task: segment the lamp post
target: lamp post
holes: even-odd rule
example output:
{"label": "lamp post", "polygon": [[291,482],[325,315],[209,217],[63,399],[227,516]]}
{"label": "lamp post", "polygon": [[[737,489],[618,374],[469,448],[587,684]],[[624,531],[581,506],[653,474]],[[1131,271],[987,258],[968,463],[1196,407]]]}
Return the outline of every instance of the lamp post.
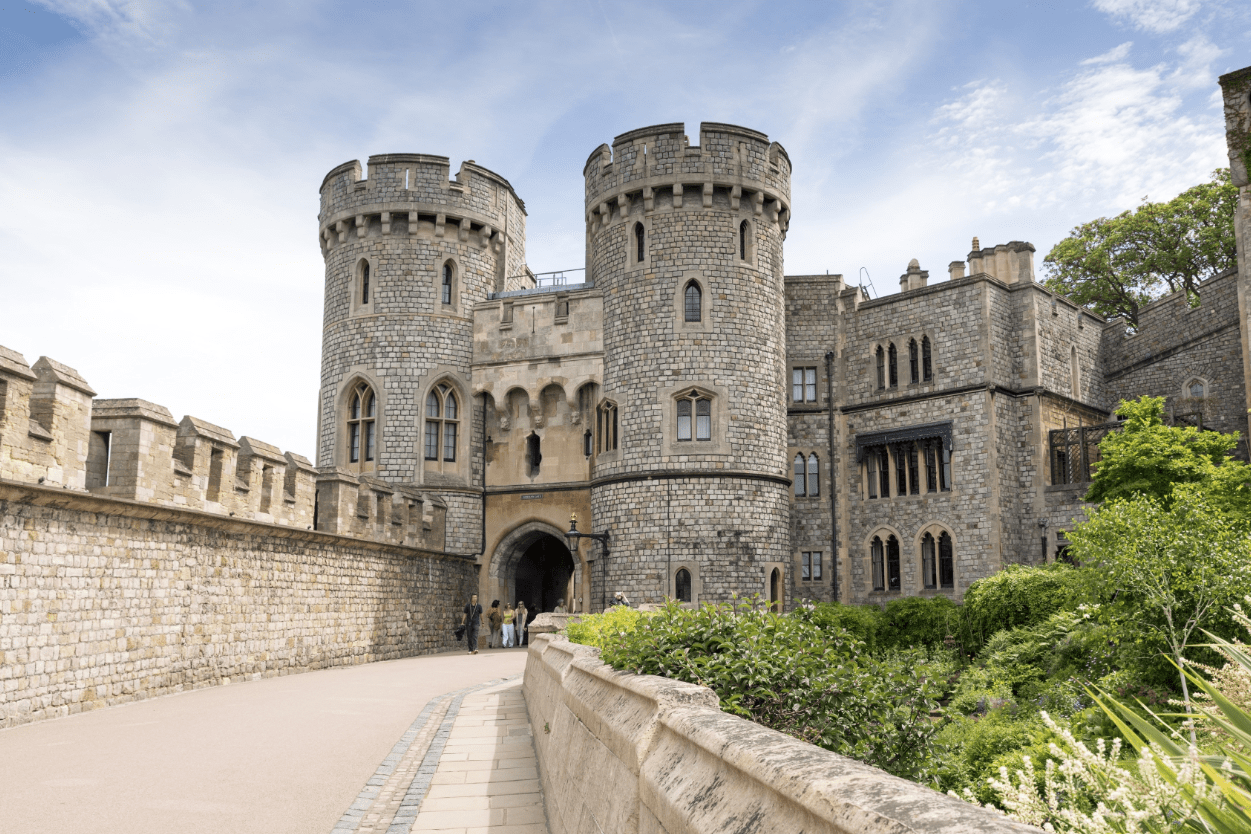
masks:
{"label": "lamp post", "polygon": [[[570,550],[576,553],[581,538],[587,538],[601,542],[603,549],[604,562],[601,566],[601,573],[605,574],[603,578],[603,582],[601,606],[606,610],[606,560],[609,553],[609,532],[593,533],[577,531],[577,513],[571,513],[570,528],[565,534]],[[588,560],[588,564],[594,560]]]}

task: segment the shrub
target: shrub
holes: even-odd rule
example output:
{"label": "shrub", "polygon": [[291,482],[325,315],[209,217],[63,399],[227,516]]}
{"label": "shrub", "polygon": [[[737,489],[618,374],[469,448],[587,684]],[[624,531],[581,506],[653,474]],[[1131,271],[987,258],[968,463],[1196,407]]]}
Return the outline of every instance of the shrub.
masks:
{"label": "shrub", "polygon": [[685,609],[673,603],[652,617],[640,618],[633,630],[611,635],[602,649],[602,659],[619,670],[658,675],[708,686],[719,696],[723,710],[908,778],[921,778],[931,764],[929,755],[934,726],[930,718],[939,684],[915,673],[915,656],[876,658],[864,653],[864,645],[848,632],[831,626],[822,629],[805,619],[757,610],[745,602]]}
{"label": "shrub", "polygon": [[947,598],[942,596],[933,598],[915,597],[906,597],[890,601],[885,608],[880,636],[883,647],[943,646],[949,637],[955,637],[959,634],[962,610]]}
{"label": "shrub", "polygon": [[810,608],[799,608],[791,615],[802,619],[806,619],[824,631],[836,633],[844,631],[863,643],[866,651],[874,653],[879,649],[879,634],[885,627],[885,613],[877,606],[844,605],[836,602],[821,602]]}
{"label": "shrub", "polygon": [[607,609],[604,613],[584,616],[576,621],[572,621],[566,626],[565,633],[571,642],[597,647],[602,649],[609,640],[614,640],[635,629],[639,620],[649,615],[627,606],[614,606]]}
{"label": "shrub", "polygon": [[1044,566],[1009,566],[992,576],[975,581],[966,592],[962,609],[961,637],[962,647],[971,655],[977,654],[991,636],[1000,631],[1040,623],[1058,611],[1074,608],[1090,596],[1088,571],[1057,563]]}

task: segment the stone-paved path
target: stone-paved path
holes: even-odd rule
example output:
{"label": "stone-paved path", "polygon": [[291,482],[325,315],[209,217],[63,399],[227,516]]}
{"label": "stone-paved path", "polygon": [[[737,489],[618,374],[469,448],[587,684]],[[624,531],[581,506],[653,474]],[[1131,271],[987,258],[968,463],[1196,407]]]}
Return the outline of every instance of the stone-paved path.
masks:
{"label": "stone-paved path", "polygon": [[333,829],[333,834],[407,834],[424,831],[464,834],[507,831],[511,834],[548,834],[532,738],[519,678],[472,687],[433,699],[392,750],[357,799]]}
{"label": "stone-paved path", "polygon": [[485,816],[462,816],[460,830],[486,830],[475,821],[511,817],[510,834],[547,830],[529,827],[523,808],[542,808],[537,801],[497,798],[538,793],[534,779],[512,779],[509,787],[493,787],[506,779],[483,776],[495,770],[530,774],[513,754],[533,755],[518,688],[526,653],[516,649],[435,655],[248,681],[151,699],[0,731],[0,834],[222,834],[339,834],[351,807],[359,832],[420,831],[443,823],[433,814],[459,810],[474,795]]}

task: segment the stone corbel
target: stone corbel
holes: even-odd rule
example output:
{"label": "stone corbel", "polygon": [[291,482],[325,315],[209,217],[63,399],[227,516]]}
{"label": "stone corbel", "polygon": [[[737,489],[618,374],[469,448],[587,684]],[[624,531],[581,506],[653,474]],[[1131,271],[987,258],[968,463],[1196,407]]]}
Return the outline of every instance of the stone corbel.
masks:
{"label": "stone corbel", "polygon": [[480,230],[479,245],[484,248],[488,247],[493,229],[488,225],[484,225]]}
{"label": "stone corbel", "polygon": [[467,242],[471,226],[471,222],[469,218],[466,217],[461,219],[458,232],[458,240],[461,242]]}
{"label": "stone corbel", "polygon": [[740,203],[742,192],[741,186],[736,185],[732,187],[730,194],[731,200],[731,210],[737,210],[740,208]]}
{"label": "stone corbel", "polygon": [[357,215],[355,220],[356,230],[358,238],[362,238],[365,237],[368,227],[366,215]]}
{"label": "stone corbel", "polygon": [[336,224],[335,228],[338,234],[339,243],[343,243],[346,242],[347,234],[347,226],[345,221],[339,220]]}
{"label": "stone corbel", "polygon": [[630,212],[630,198],[624,194],[620,194],[617,198],[618,209],[621,217],[623,220],[629,216]]}
{"label": "stone corbel", "polygon": [[753,212],[755,216],[761,216],[763,213],[764,192],[757,191],[754,195],[753,200]]}
{"label": "stone corbel", "polygon": [[654,209],[654,190],[649,186],[645,186],[643,190],[644,208],[644,212],[652,212]]}
{"label": "stone corbel", "polygon": [[416,235],[418,231],[419,221],[419,216],[418,212],[413,211],[408,213],[408,231],[410,235]]}
{"label": "stone corbel", "polygon": [[386,211],[381,213],[381,229],[383,235],[389,235],[391,230],[391,213]]}
{"label": "stone corbel", "polygon": [[601,202],[599,206],[600,220],[601,228],[606,228],[611,218],[611,208],[607,202]]}
{"label": "stone corbel", "polygon": [[769,220],[773,223],[778,223],[781,206],[780,200],[770,200],[768,211],[769,211]]}
{"label": "stone corbel", "polygon": [[709,182],[703,183],[703,190],[702,195],[704,208],[711,208],[713,199],[714,188],[713,183]]}
{"label": "stone corbel", "polygon": [[436,215],[435,226],[435,236],[440,238],[445,236],[446,215],[441,213]]}
{"label": "stone corbel", "polygon": [[673,185],[673,208],[682,208],[683,192],[683,185],[679,183]]}

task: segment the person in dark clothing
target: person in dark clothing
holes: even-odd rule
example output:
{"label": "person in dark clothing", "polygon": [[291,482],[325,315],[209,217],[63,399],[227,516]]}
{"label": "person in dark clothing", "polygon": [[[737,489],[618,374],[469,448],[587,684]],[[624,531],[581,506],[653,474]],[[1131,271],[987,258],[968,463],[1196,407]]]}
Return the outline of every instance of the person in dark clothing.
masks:
{"label": "person in dark clothing", "polygon": [[483,609],[478,600],[478,595],[474,593],[471,597],[470,603],[464,607],[464,611],[468,654],[477,654],[478,637],[482,619]]}

